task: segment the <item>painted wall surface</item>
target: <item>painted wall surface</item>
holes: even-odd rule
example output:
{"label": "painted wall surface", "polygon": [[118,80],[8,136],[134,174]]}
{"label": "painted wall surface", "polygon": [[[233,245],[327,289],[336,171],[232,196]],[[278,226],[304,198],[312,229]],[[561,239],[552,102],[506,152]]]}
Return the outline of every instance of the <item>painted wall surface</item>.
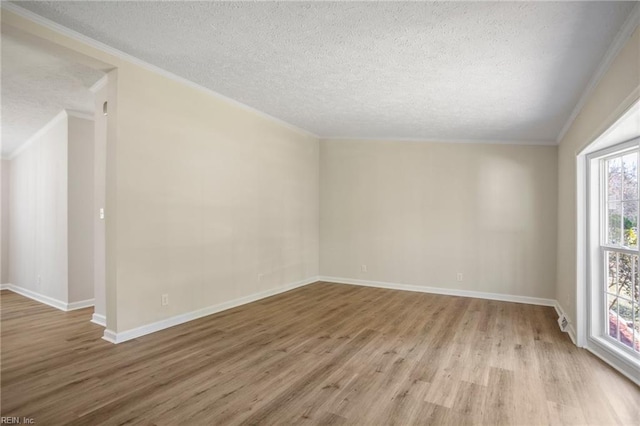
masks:
{"label": "painted wall surface", "polygon": [[94,175],[94,125],[92,121],[71,116],[68,119],[68,263],[68,299],[69,303],[94,299],[94,217],[93,213]]}
{"label": "painted wall surface", "polygon": [[105,258],[106,254],[105,225],[105,220],[100,218],[99,213],[100,209],[105,207],[106,171],[107,116],[102,113],[103,104],[107,99],[107,86],[105,85],[95,93],[94,140],[94,174],[93,178],[94,188],[93,223],[94,246],[93,250],[94,258],[94,314],[106,317],[106,271]]}
{"label": "painted wall surface", "polygon": [[573,324],[576,324],[576,288],[584,283],[577,280],[577,251],[585,248],[579,245],[576,222],[578,208],[576,191],[577,184],[576,159],[578,154],[621,116],[623,112],[635,103],[640,97],[640,29],[636,29],[607,71],[589,98],[574,122],[560,143],[559,150],[559,181],[558,216],[558,265],[556,298]]}
{"label": "painted wall surface", "polygon": [[[204,93],[140,68],[123,65],[118,71],[118,144],[117,157],[118,285],[117,290],[118,330],[125,330],[165,318],[290,284],[318,274],[318,142],[315,138],[298,133]],[[169,294],[169,306],[161,306],[161,294]]]}
{"label": "painted wall surface", "polygon": [[2,159],[0,166],[0,284],[9,284],[9,197],[10,171],[10,161]]}
{"label": "painted wall surface", "polygon": [[[3,30],[15,29],[43,39],[107,65],[102,70],[117,67],[117,78],[110,82],[108,93],[109,103],[106,184],[106,225],[107,329],[118,332],[306,279],[318,275],[319,141],[315,138],[225,100],[171,79],[57,33],[7,11],[2,11]],[[161,306],[161,294],[169,294],[169,306]]]}
{"label": "painted wall surface", "polygon": [[[320,149],[321,203],[321,230],[320,273],[324,276],[544,298],[554,298],[556,265],[557,153],[556,146],[533,146],[454,144],[390,141],[322,140]],[[463,281],[457,281],[457,272],[463,273]],[[361,271],[361,265],[367,265],[367,272]]]}
{"label": "painted wall surface", "polygon": [[68,135],[67,118],[65,113],[57,116],[46,131],[34,138],[32,142],[11,161],[10,169],[9,208],[10,222],[9,236],[10,240],[9,273],[9,282],[14,285],[55,299],[62,302],[68,302],[67,285],[68,268],[67,245],[67,202],[68,198],[67,179],[67,139]]}

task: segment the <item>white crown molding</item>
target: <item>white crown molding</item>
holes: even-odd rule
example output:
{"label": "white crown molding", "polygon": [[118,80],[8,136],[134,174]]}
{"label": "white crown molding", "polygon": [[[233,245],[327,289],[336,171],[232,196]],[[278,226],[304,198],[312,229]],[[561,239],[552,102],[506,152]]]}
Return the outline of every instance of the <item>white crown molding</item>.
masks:
{"label": "white crown molding", "polygon": [[307,130],[296,126],[243,103],[212,90],[192,81],[144,61],[134,56],[121,51],[101,42],[70,29],[25,9],[13,3],[2,1],[0,4],[0,8],[7,10],[23,18],[67,37],[125,61],[136,65],[175,81],[195,89],[206,93],[242,109],[253,113],[279,125],[307,136],[319,139],[317,135]]}
{"label": "white crown molding", "polygon": [[432,287],[411,285],[395,283],[354,279],[338,277],[322,276],[317,278],[321,281],[340,284],[346,284],[389,289],[418,292],[454,296],[466,297],[511,302],[545,306],[555,306],[556,302],[554,299],[549,299],[525,296],[483,292],[448,288]]}
{"label": "white crown molding", "polygon": [[454,139],[436,139],[414,138],[382,138],[350,137],[320,137],[320,141],[359,141],[382,142],[407,142],[430,143],[461,144],[474,144],[479,145],[484,144],[497,145],[514,145],[537,146],[556,146],[557,142],[554,140],[508,140]]}
{"label": "white crown molding", "polygon": [[101,78],[89,88],[89,91],[95,94],[96,93],[108,84],[108,75],[105,74],[102,78]]}
{"label": "white crown molding", "polygon": [[600,64],[592,76],[569,117],[558,136],[555,142],[559,144],[566,134],[591,95],[609,68],[613,61],[620,52],[629,38],[640,24],[640,4],[636,4],[616,35],[613,41],[604,55]]}
{"label": "white crown molding", "polygon": [[86,120],[93,121],[94,121],[94,114],[91,112],[80,111],[68,109],[65,109],[66,112],[68,116]]}
{"label": "white crown molding", "polygon": [[[102,51],[113,56],[134,64],[173,80],[206,93],[270,120],[290,129],[314,138],[326,140],[357,140],[402,141],[480,144],[546,145],[556,145],[560,142],[583,107],[589,97],[609,67],[611,63],[640,22],[640,3],[635,6],[616,36],[590,80],[561,131],[555,141],[526,140],[522,141],[500,140],[462,140],[450,139],[432,140],[416,138],[381,138],[322,137],[312,132],[294,125],[236,100],[214,91],[199,84],[163,69],[61,25],[14,4],[2,0],[0,7],[30,21],[82,43]],[[106,83],[105,76],[93,85],[89,90],[96,91]]]}
{"label": "white crown molding", "polygon": [[60,121],[63,119],[67,118],[67,114],[66,110],[61,110],[57,115],[41,128],[33,135],[17,148],[7,155],[6,157],[8,160],[12,160],[25,150],[37,139],[48,131]]}
{"label": "white crown molding", "polygon": [[103,315],[98,314],[94,313],[92,316],[91,322],[100,326],[105,327],[106,327],[106,317]]}
{"label": "white crown molding", "polygon": [[130,340],[175,326],[207,316],[216,313],[243,305],[297,288],[311,284],[318,281],[318,277],[314,276],[309,278],[272,289],[204,308],[162,320],[156,322],[120,332],[116,332],[106,329],[104,332],[103,339],[115,344],[121,343]]}

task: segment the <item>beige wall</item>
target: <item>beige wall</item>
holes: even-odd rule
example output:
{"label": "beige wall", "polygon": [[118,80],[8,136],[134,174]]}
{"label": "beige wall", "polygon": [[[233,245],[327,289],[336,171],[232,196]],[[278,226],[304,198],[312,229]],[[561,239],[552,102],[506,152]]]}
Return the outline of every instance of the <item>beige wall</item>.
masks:
{"label": "beige wall", "polygon": [[94,218],[93,212],[94,174],[94,125],[93,121],[70,116],[68,120],[68,263],[68,303],[88,300],[94,298]]}
{"label": "beige wall", "polygon": [[17,286],[64,303],[71,303],[93,299],[93,121],[62,115],[58,116],[51,125],[10,161],[9,194],[9,243],[10,275],[7,281]]}
{"label": "beige wall", "polygon": [[[117,330],[121,331],[180,314],[272,289],[318,275],[318,141],[197,90],[137,67],[123,65],[118,71],[117,220]],[[161,307],[161,294],[169,294],[170,306]]]}
{"label": "beige wall", "polygon": [[572,323],[576,325],[576,288],[584,283],[578,281],[577,251],[584,248],[579,247],[576,222],[578,211],[576,188],[577,188],[576,155],[621,116],[623,112],[636,102],[640,97],[640,29],[636,29],[593,92],[570,128],[560,143],[559,156],[558,257],[558,266],[556,298],[569,317]]}
{"label": "beige wall", "polygon": [[[557,147],[360,141],[322,140],[321,145],[321,230],[320,273],[325,276],[545,298],[554,298],[556,265],[557,153]],[[463,281],[457,282],[457,272],[463,272]],[[363,264],[367,266],[367,272],[360,271]]]}
{"label": "beige wall", "polygon": [[11,161],[10,170],[9,206],[10,226],[9,232],[10,248],[9,282],[14,285],[66,303],[68,301],[67,288],[67,138],[68,131],[66,115],[60,115],[45,132],[34,138],[32,142]]}
{"label": "beige wall", "polygon": [[9,284],[9,197],[10,161],[2,159],[0,166],[0,284]]}
{"label": "beige wall", "polygon": [[[118,332],[306,279],[318,275],[318,166],[319,148],[317,139],[253,112],[90,47],[21,18],[10,12],[2,11],[3,30],[16,30],[45,39],[106,64],[102,69],[117,68],[117,78],[110,79],[106,183],[106,225],[107,329]],[[161,294],[169,294],[170,306],[161,306]]]}

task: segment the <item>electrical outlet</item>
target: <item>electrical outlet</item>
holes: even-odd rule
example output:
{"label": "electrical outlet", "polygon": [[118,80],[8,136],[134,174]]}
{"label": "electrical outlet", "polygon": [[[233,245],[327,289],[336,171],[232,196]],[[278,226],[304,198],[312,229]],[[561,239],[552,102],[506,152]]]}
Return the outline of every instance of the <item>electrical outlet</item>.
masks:
{"label": "electrical outlet", "polygon": [[362,272],[366,273],[367,271],[367,265],[363,265],[365,264],[361,265],[361,272]]}
{"label": "electrical outlet", "polygon": [[463,273],[459,272],[457,274],[457,281],[461,282],[462,280],[463,282]]}
{"label": "electrical outlet", "polygon": [[169,295],[167,294],[163,294],[161,297],[161,305],[163,306],[167,306],[169,303]]}

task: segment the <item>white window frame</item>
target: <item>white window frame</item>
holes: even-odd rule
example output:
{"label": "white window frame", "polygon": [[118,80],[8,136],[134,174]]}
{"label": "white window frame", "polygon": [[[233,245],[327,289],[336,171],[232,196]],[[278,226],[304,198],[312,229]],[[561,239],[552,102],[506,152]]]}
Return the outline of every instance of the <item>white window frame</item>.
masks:
{"label": "white window frame", "polygon": [[640,138],[633,139],[586,155],[586,178],[587,248],[586,258],[587,262],[586,293],[587,298],[586,327],[587,348],[630,377],[640,376],[640,354],[616,341],[608,335],[608,315],[605,309],[605,297],[604,285],[607,273],[604,260],[605,251],[614,251],[639,255],[638,249],[623,248],[606,244],[606,229],[607,212],[604,161],[608,158],[614,157],[625,151],[632,151],[639,148]]}

